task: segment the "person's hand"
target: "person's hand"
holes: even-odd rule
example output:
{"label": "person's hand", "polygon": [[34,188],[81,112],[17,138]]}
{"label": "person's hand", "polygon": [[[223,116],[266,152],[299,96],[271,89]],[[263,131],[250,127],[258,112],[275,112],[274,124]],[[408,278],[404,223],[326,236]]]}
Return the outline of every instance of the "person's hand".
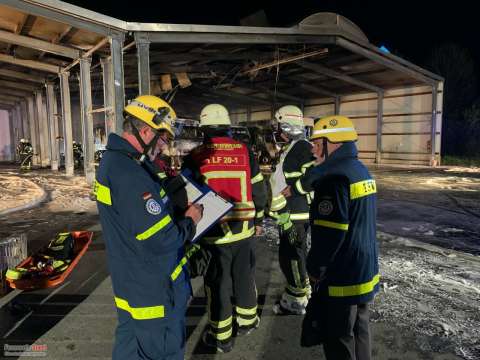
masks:
{"label": "person's hand", "polygon": [[259,236],[262,235],[263,231],[263,226],[257,225],[255,227],[255,236]]}
{"label": "person's hand", "polygon": [[292,194],[291,190],[291,186],[287,186],[286,188],[281,191],[281,193],[285,198],[286,196],[286,198],[291,196]]}
{"label": "person's hand", "polygon": [[203,205],[199,204],[194,204],[190,206],[189,206],[186,212],[185,213],[185,217],[189,217],[192,218],[193,221],[196,225],[200,221],[203,215]]}

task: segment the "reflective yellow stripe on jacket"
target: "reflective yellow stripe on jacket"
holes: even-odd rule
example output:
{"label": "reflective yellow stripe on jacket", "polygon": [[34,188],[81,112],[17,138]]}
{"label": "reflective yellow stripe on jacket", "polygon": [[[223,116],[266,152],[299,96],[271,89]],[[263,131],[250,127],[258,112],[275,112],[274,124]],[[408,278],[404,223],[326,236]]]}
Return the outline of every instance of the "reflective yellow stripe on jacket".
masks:
{"label": "reflective yellow stripe on jacket", "polygon": [[110,188],[104,185],[103,185],[96,180],[95,179],[94,189],[94,193],[97,201],[110,206],[112,205],[111,195],[110,192]]}
{"label": "reflective yellow stripe on jacket", "polygon": [[287,205],[287,201],[285,197],[283,195],[279,195],[274,197],[273,197],[271,202],[270,211],[271,211],[275,212],[280,210]]}
{"label": "reflective yellow stripe on jacket", "polygon": [[251,183],[252,185],[262,181],[263,180],[264,180],[263,174],[259,172],[257,175],[252,178],[251,179]]}
{"label": "reflective yellow stripe on jacket", "polygon": [[121,309],[130,313],[133,319],[138,320],[147,320],[161,318],[165,317],[165,311],[163,305],[152,306],[146,307],[131,307],[127,300],[115,296],[115,302],[117,307]]}
{"label": "reflective yellow stripe on jacket", "polygon": [[178,264],[170,276],[171,276],[172,281],[175,281],[181,273],[183,269],[183,266],[187,263],[189,259],[194,253],[200,249],[200,245],[192,244],[192,247],[187,251]]}
{"label": "reflective yellow stripe on jacket", "polygon": [[305,174],[308,169],[309,168],[315,165],[315,161],[312,161],[308,162],[302,165],[301,168],[302,173]]}
{"label": "reflective yellow stripe on jacket", "polygon": [[167,215],[151,227],[142,233],[137,235],[136,238],[138,240],[145,240],[149,238],[161,230],[166,226],[172,221],[171,216]]}
{"label": "reflective yellow stripe on jacket", "polygon": [[334,297],[340,297],[357,296],[367,294],[373,291],[375,287],[379,282],[380,277],[379,273],[373,277],[373,279],[367,282],[355,285],[345,286],[329,286],[328,288],[329,296]]}
{"label": "reflective yellow stripe on jacket", "polygon": [[323,220],[316,219],[315,221],[314,219],[314,225],[326,227],[346,231],[348,230],[349,224],[340,223]]}
{"label": "reflective yellow stripe on jacket", "polygon": [[299,177],[303,175],[302,172],[285,172],[284,175],[286,179]]}
{"label": "reflective yellow stripe on jacket", "polygon": [[224,237],[203,237],[208,242],[214,244],[223,244],[230,243],[238,241],[245,239],[254,235],[255,231],[254,227],[249,228],[249,221],[243,221],[242,230],[240,233],[233,234],[228,225],[228,223],[224,223],[220,224],[224,232]]}
{"label": "reflective yellow stripe on jacket", "polygon": [[376,184],[375,180],[371,179],[366,180],[362,181],[356,183],[350,184],[350,199],[355,199],[366,196],[376,193]]}

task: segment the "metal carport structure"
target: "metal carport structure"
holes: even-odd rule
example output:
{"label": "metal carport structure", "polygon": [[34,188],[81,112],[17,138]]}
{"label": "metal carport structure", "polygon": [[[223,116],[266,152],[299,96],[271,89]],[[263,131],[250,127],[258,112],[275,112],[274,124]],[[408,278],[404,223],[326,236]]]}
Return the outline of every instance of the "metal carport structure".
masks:
{"label": "metal carport structure", "polygon": [[[202,105],[211,102],[223,102],[238,113],[243,111],[248,122],[258,107],[271,109],[285,103],[294,103],[304,107],[319,97],[330,99],[333,105],[332,112],[341,112],[342,99],[358,93],[374,93],[376,104],[376,131],[367,135],[375,138],[375,163],[382,163],[382,129],[384,125],[384,92],[394,89],[421,86],[428,87],[431,99],[429,117],[429,151],[420,153],[432,165],[439,162],[439,125],[441,121],[441,95],[444,79],[405,60],[380,50],[368,42],[367,38],[357,26],[344,17],[329,13],[315,14],[290,28],[160,24],[129,23],[58,1],[50,0],[0,0],[0,46],[0,70],[0,96],[6,95],[0,102],[0,107],[9,110],[10,118],[24,131],[29,128],[35,146],[44,152],[42,165],[56,167],[58,163],[55,94],[60,84],[61,104],[67,174],[72,174],[71,132],[72,120],[69,91],[72,85],[71,73],[78,72],[80,79],[79,93],[85,154],[85,169],[89,182],[94,178],[93,114],[105,113],[105,132],[121,132],[123,102],[139,93],[168,94],[181,117],[196,117]],[[92,79],[103,79],[93,86],[93,91],[103,91],[103,105],[94,109],[92,103]],[[425,110],[416,122],[427,123]],[[11,27],[7,25],[14,16],[21,17]]]}

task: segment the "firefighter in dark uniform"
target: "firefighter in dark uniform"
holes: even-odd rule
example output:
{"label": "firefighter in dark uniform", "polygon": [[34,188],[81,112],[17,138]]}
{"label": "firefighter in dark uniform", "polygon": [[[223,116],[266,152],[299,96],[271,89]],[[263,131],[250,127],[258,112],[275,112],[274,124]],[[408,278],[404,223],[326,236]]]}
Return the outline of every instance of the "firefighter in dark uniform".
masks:
{"label": "firefighter in dark uniform", "polygon": [[170,201],[161,185],[149,159],[150,154],[162,132],[167,131],[173,135],[171,123],[176,114],[167,102],[150,95],[138,97],[125,107],[124,131],[122,135],[110,134],[106,151],[103,156],[96,176],[95,193],[107,251],[108,261],[118,315],[118,322],[112,359],[183,359],[185,340],[185,314],[190,292],[189,280],[182,267],[186,262],[183,244],[193,238],[197,223],[201,217],[201,208],[192,205],[181,218],[173,218]]}
{"label": "firefighter in dark uniform", "polygon": [[276,167],[275,173],[271,177],[272,181],[283,175],[288,186],[279,194],[272,194],[272,199],[269,215],[277,219],[280,240],[279,251],[279,261],[281,269],[286,279],[287,284],[280,300],[275,303],[273,309],[276,314],[289,314],[300,315],[304,314],[311,291],[306,270],[307,236],[309,224],[309,204],[311,200],[310,194],[299,194],[292,192],[291,188],[297,180],[303,177],[309,167],[313,165],[313,157],[311,151],[312,146],[305,138],[305,128],[303,114],[298,107],[291,105],[281,107],[274,116],[278,122],[280,135],[286,143],[280,156],[280,160]]}
{"label": "firefighter in dark uniform", "polygon": [[358,136],[351,120],[341,116],[332,116],[321,119],[315,124],[311,138],[314,145],[313,151],[319,165],[309,170],[305,178],[300,180],[297,188],[304,192],[314,189],[314,198],[310,211],[312,243],[307,262],[307,268],[313,289],[303,326],[302,342],[306,347],[323,342],[326,358],[330,360],[367,360],[371,358],[368,303],[372,300],[379,287],[378,254],[376,235],[376,185],[365,166],[358,160],[355,142]]}
{"label": "firefighter in dark uniform", "polygon": [[31,170],[32,164],[33,148],[29,141],[26,139],[21,138],[20,141],[19,145],[17,147],[17,151],[19,155],[20,161],[20,169],[23,170]]}
{"label": "firefighter in dark uniform", "polygon": [[[260,320],[257,314],[257,291],[255,281],[255,259],[254,234],[260,235],[266,203],[266,194],[264,180],[251,150],[244,144],[232,138],[229,130],[231,123],[227,109],[219,104],[209,104],[201,111],[200,120],[201,129],[204,134],[204,143],[191,151],[184,161],[184,167],[191,169],[197,178],[203,179],[205,183],[225,199],[233,203],[234,207],[219,223],[206,233],[201,242],[210,252],[212,257],[204,279],[208,303],[209,325],[203,335],[203,341],[207,346],[215,348],[217,352],[228,352],[232,350],[232,330],[236,330],[237,335],[247,335],[258,327]],[[235,313],[232,317],[232,296],[234,300]]]}

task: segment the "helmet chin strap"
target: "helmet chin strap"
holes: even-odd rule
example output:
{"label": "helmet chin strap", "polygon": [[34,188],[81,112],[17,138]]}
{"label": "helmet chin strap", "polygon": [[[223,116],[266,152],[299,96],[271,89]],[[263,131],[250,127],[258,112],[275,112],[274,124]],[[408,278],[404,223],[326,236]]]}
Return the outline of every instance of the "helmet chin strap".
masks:
{"label": "helmet chin strap", "polygon": [[143,149],[143,151],[139,159],[139,161],[143,163],[148,156],[148,154],[152,148],[155,148],[157,143],[160,136],[159,132],[157,131],[153,139],[147,144],[144,142],[138,130],[135,126],[132,121],[129,121],[133,132],[133,134]]}
{"label": "helmet chin strap", "polygon": [[323,144],[321,156],[326,160],[327,160],[329,155],[328,152],[327,140],[328,141],[326,138],[323,138]]}

